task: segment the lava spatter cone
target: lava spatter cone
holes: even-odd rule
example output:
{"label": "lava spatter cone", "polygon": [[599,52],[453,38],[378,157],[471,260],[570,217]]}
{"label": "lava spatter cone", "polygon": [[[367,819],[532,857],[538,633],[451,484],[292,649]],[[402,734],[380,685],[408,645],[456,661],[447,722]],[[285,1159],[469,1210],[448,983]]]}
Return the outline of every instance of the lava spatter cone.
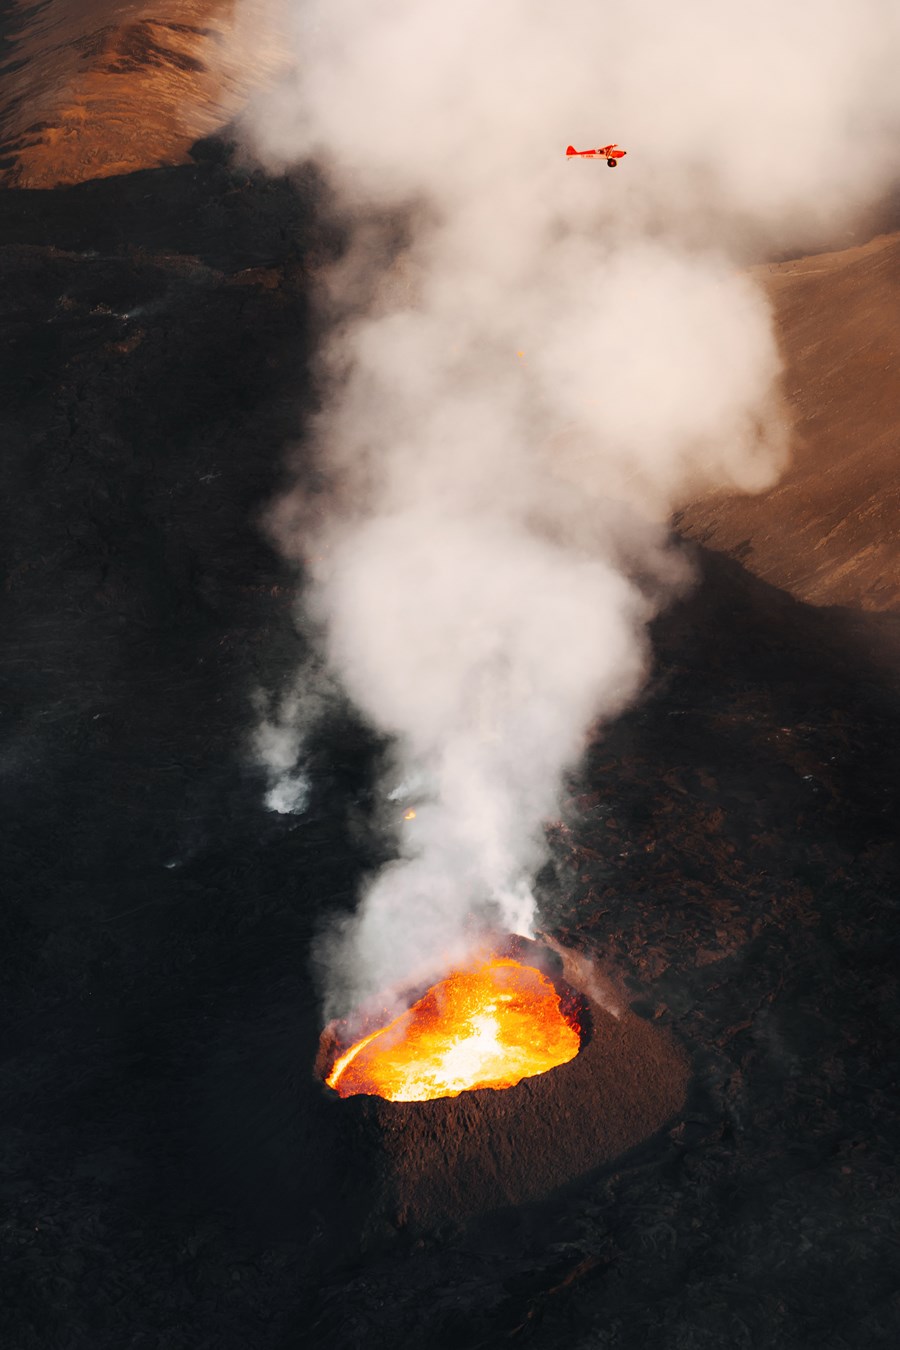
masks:
{"label": "lava spatter cone", "polygon": [[364,1244],[400,1230],[420,1232],[547,1196],[557,1188],[621,1155],[669,1123],[684,1104],[690,1072],[685,1055],[661,1025],[649,1023],[619,1003],[585,955],[518,938],[498,941],[461,968],[404,996],[392,991],[393,1013],[361,1010],[347,1021],[331,1022],[322,1032],[315,1072],[324,1087],[322,1125],[335,1152],[335,1178],[340,1177],[340,1231],[353,1227]]}
{"label": "lava spatter cone", "polygon": [[343,1097],[361,1094],[377,1095],[395,1102],[425,1101],[480,1089],[505,1089],[569,1061],[579,1053],[582,1029],[571,1006],[565,1011],[555,985],[539,969],[502,956],[483,962],[473,969],[455,972],[430,988],[412,1007],[385,1027],[361,1038],[338,1058],[325,1082]]}

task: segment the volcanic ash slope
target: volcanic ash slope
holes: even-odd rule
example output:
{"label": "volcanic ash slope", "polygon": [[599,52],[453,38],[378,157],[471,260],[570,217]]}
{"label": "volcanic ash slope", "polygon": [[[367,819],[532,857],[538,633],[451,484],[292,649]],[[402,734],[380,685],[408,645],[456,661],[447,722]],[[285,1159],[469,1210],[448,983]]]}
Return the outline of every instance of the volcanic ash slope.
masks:
{"label": "volcanic ash slope", "polygon": [[756,269],[775,307],[779,338],[786,363],[784,388],[795,418],[790,464],[778,484],[755,498],[719,492],[693,504],[680,515],[680,528],[709,547],[728,553],[761,578],[810,603],[883,611],[900,609],[900,483],[896,470],[900,409],[900,235],[888,233],[860,246]]}
{"label": "volcanic ash slope", "polygon": [[238,7],[230,0],[172,0],[156,6],[147,0],[53,0],[37,5],[14,0],[0,21],[0,37],[6,45],[0,105],[0,186],[48,188],[185,161],[191,144],[221,128],[241,111],[251,94],[285,69],[284,46],[280,41],[283,0],[246,0]]}

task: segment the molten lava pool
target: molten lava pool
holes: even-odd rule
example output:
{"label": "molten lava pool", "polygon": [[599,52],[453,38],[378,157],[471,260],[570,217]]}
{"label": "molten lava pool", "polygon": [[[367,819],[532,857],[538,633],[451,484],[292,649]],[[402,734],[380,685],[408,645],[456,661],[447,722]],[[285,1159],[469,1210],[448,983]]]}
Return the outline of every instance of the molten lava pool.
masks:
{"label": "molten lava pool", "polygon": [[536,968],[505,958],[495,958],[473,969],[454,973],[428,990],[412,1007],[388,1025],[359,1040],[337,1058],[325,1082],[343,1097],[361,1094],[376,1095],[397,1103],[455,1096],[474,1089],[505,1089],[573,1059],[580,1050],[581,1028],[572,1013],[562,1011],[560,996],[552,982]]}

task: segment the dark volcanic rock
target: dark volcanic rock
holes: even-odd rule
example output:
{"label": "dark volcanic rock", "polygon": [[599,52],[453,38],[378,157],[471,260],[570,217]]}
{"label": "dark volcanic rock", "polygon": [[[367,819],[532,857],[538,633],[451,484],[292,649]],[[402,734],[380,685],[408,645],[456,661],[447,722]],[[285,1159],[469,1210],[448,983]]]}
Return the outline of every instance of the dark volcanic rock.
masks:
{"label": "dark volcanic rock", "polygon": [[47,193],[6,193],[0,200],[3,372],[2,907],[0,911],[3,1344],[18,1350],[261,1350],[530,1345],[547,1349],[755,1346],[841,1350],[896,1345],[900,1328],[895,1261],[898,1240],[897,745],[900,717],[895,682],[865,656],[890,636],[888,618],[811,610],[714,555],[701,555],[697,590],[655,626],[656,672],[640,708],[592,738],[551,837],[552,863],[540,877],[545,926],[618,987],[636,1035],[656,1025],[689,1050],[696,1082],[677,1123],[539,1203],[523,1203],[444,1231],[384,1228],[381,1245],[360,1257],[358,1227],[335,1225],[336,1199],[354,1178],[325,1090],[312,1074],[321,1027],[309,952],[318,926],[346,910],[385,848],[371,828],[373,737],[337,710],[308,751],[315,792],[303,818],[270,815],[245,750],[254,689],[282,687],[307,649],[291,618],[300,576],[272,553],[255,521],[283,480],[282,457],[310,408],[308,272],[336,240],[316,219],[311,188],[240,175],[210,152],[201,163]]}

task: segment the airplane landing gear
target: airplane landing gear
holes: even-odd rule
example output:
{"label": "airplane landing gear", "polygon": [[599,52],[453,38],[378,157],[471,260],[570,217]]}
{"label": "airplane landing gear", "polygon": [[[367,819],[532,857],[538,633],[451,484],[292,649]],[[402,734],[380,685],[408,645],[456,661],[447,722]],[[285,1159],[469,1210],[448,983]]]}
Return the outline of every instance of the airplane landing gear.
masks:
{"label": "airplane landing gear", "polygon": [[607,166],[613,168],[617,167],[617,160],[613,158],[607,158]]}

